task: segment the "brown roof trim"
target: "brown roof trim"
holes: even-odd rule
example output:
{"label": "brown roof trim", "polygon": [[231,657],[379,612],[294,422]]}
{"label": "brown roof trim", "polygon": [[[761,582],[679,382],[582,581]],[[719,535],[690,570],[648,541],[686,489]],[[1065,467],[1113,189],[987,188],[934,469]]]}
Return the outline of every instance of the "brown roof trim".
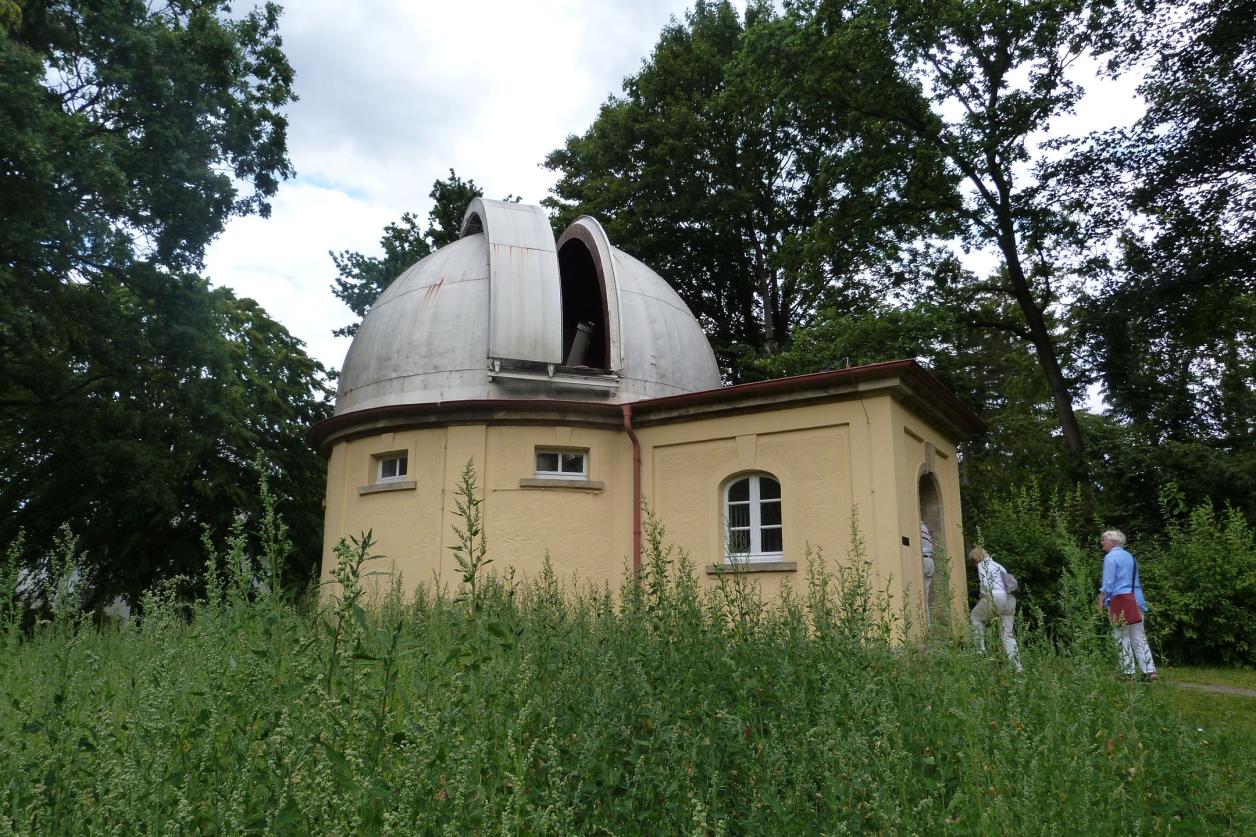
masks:
{"label": "brown roof trim", "polygon": [[615,428],[623,426],[619,404],[597,402],[563,401],[548,399],[477,399],[392,405],[364,409],[333,416],[316,423],[307,433],[307,442],[321,450],[333,438],[354,438],[380,431],[386,426],[391,429],[438,425],[478,423],[551,424],[556,422]]}
{"label": "brown roof trim", "polygon": [[[321,450],[332,437],[349,438],[377,432],[385,426],[395,428],[456,423],[562,423],[618,428],[621,424],[621,406],[616,403],[538,399],[484,399],[383,406],[333,416],[314,425],[306,435],[310,443]],[[956,429],[970,435],[986,431],[985,423],[914,359],[904,359],[643,400],[632,403],[634,415],[647,422],[654,413],[660,421],[667,421],[667,414],[721,405],[728,409],[756,409],[752,402],[767,397],[816,392],[818,397],[833,396],[836,390],[853,391],[860,383],[899,377],[926,391]]]}
{"label": "brown roof trim", "polygon": [[976,433],[985,430],[984,422],[914,359],[904,359],[742,384],[711,390],[662,397],[635,403],[633,412],[642,412],[673,407],[732,401],[751,396],[796,392],[884,377],[888,374],[905,374],[921,384],[969,422]]}

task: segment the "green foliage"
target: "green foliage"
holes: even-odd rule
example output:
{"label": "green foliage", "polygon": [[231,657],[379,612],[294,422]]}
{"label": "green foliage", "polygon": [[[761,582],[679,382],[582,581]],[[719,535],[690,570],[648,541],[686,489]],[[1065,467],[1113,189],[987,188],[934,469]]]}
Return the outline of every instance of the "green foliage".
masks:
{"label": "green foliage", "polygon": [[292,170],[286,152],[286,119],[280,110],[292,99],[293,72],[280,48],[278,5],[271,4],[234,16],[222,0],[187,0],[154,6],[120,0],[23,3],[17,25],[0,30],[0,128],[6,163],[0,195],[0,265],[30,279],[39,278],[38,290],[48,293],[48,278],[99,279],[134,256],[176,270],[197,267],[205,247],[232,213],[269,212],[268,200]]}
{"label": "green foliage", "polygon": [[476,493],[476,474],[473,460],[468,460],[460,474],[459,483],[455,490],[455,514],[462,522],[461,526],[454,524],[453,531],[459,542],[450,546],[462,577],[462,582],[467,586],[466,594],[469,610],[473,614],[479,610],[477,587],[483,568],[494,560],[487,557],[487,536],[483,526],[481,505],[483,501]]}
{"label": "green foliage", "polygon": [[288,503],[294,558],[286,576],[296,583],[309,576],[322,539],[318,492],[325,464],[303,441],[309,426],[328,414],[325,372],[290,334],[257,306],[196,276],[207,245],[233,214],[265,213],[280,180],[290,174],[283,109],[292,97],[292,70],[280,48],[277,5],[234,14],[223,1],[192,0],[150,5],[122,0],[23,3],[0,31],[0,393],[0,539],[10,544],[19,528],[28,535],[21,561],[31,568],[64,521],[74,521],[90,585],[83,592],[96,605],[124,593],[133,601],[159,578],[199,574],[203,526],[223,533],[238,507],[260,514],[248,466],[262,450],[275,465],[270,484]]}
{"label": "green foliage", "polygon": [[1256,520],[1256,354],[1252,349],[1256,323],[1256,188],[1256,132],[1252,101],[1256,98],[1256,33],[1251,24],[1256,7],[1250,0],[1191,0],[1183,3],[1132,4],[1108,27],[1120,49],[1113,72],[1137,65],[1143,70],[1139,93],[1147,102],[1146,114],[1132,127],[1088,137],[1068,165],[1074,180],[1087,186],[1061,198],[1074,202],[1077,215],[1090,219],[1092,239],[1115,238],[1119,250],[1095,266],[1093,289],[1076,311],[1089,350],[1088,363],[1102,375],[1106,396],[1128,441],[1117,451],[1118,465],[1130,475],[1122,487],[1153,518],[1160,487],[1176,481],[1194,503],[1209,497],[1218,508],[1229,502]]}
{"label": "green foliage", "polygon": [[1159,518],[1155,502],[1163,485],[1178,482],[1193,504],[1206,497],[1219,507],[1228,502],[1256,518],[1256,355],[1252,350],[1256,321],[1256,189],[1256,132],[1252,101],[1256,100],[1256,31],[1251,24],[1256,7],[1250,0],[1191,0],[1179,3],[1118,4],[1100,29],[1116,48],[1110,70],[1116,75],[1137,67],[1146,112],[1133,126],[1086,137],[1057,165],[1066,171],[1052,197],[1083,221],[1090,241],[1115,241],[1113,252],[1090,263],[1091,289],[1073,309],[1087,350],[1084,360],[1102,379],[1106,398],[1119,422],[1099,444],[1119,440],[1121,447],[1107,450],[1122,473],[1112,480],[1146,520]]}
{"label": "green foliage", "polygon": [[283,571],[294,553],[294,546],[289,537],[289,531],[286,521],[278,512],[279,500],[270,488],[266,462],[260,460],[254,466],[259,475],[259,496],[261,507],[257,536],[260,547],[263,587],[265,594],[273,600],[277,599],[284,593],[283,582]]}
{"label": "green foliage", "polygon": [[[7,477],[0,491],[7,514],[0,522],[0,535],[10,538],[19,527],[29,532],[26,564],[35,561],[34,543],[48,541],[62,521],[73,520],[91,565],[91,601],[102,604],[120,593],[133,597],[160,576],[197,575],[203,558],[200,542],[204,525],[225,532],[238,508],[255,517],[263,517],[262,496],[248,489],[258,476],[250,465],[263,450],[272,464],[267,478],[272,502],[282,496],[291,529],[285,536],[296,547],[284,557],[283,575],[300,586],[311,576],[320,549],[322,514],[316,487],[323,483],[325,463],[304,441],[309,426],[329,413],[321,366],[303,354],[300,343],[249,300],[237,300],[228,290],[211,290],[198,279],[163,319],[144,314],[132,323],[147,333],[134,345],[124,347],[131,327],[120,323],[111,345],[117,353],[99,381],[56,404],[32,404],[3,411],[0,423],[0,469]],[[153,291],[163,297],[169,288],[158,286]]]}
{"label": "green foliage", "polygon": [[755,376],[747,360],[787,345],[794,327],[808,321],[822,305],[844,305],[876,299],[892,280],[885,265],[896,263],[904,239],[936,230],[935,207],[920,194],[952,191],[934,156],[916,154],[889,123],[865,120],[858,112],[828,100],[814,107],[815,86],[805,101],[795,101],[787,83],[799,75],[809,80],[816,66],[791,26],[765,3],[751,3],[742,18],[729,2],[698,2],[683,20],[667,25],[641,71],[625,80],[623,95],[606,101],[590,128],[547,156],[546,166],[560,174],[551,204],[561,223],[587,212],[602,220],[612,240],[665,275],[709,333],[718,357],[733,379]]}
{"label": "green foliage", "polygon": [[1188,438],[1158,438],[1148,424],[1129,421],[1115,411],[1102,416],[1084,415],[1084,425],[1097,459],[1103,462],[1103,470],[1096,474],[1097,510],[1104,518],[1121,520],[1123,526],[1133,531],[1162,533],[1170,523],[1158,498],[1170,483],[1178,486],[1187,505],[1193,507],[1208,500],[1218,507],[1230,505],[1244,513],[1249,521],[1256,520],[1256,450],[1202,433]]}
{"label": "green foliage", "polygon": [[75,623],[83,616],[84,590],[88,582],[84,574],[84,557],[79,550],[79,540],[68,524],[63,524],[54,539],[51,552],[48,557],[45,572],[41,574],[41,598],[56,624],[66,627]]}
{"label": "green foliage", "polygon": [[[1063,607],[1077,598],[1076,584],[1080,575],[1087,579],[1083,585],[1088,592],[1089,609],[1093,609],[1094,594],[1097,589],[1101,554],[1094,545],[1091,566],[1078,567],[1075,563],[1085,541],[1086,521],[1079,492],[1050,490],[1032,482],[1027,485],[987,496],[987,501],[979,516],[969,521],[978,541],[1004,566],[1016,576],[1022,588],[1019,598],[1041,608],[1048,623],[1054,623],[1065,615]],[[976,594],[976,585],[969,584],[969,590]]]}
{"label": "green foliage", "polygon": [[1151,607],[1148,627],[1169,658],[1198,664],[1209,663],[1256,665],[1256,630],[1250,615],[1256,612],[1256,535],[1243,515],[1229,506],[1221,514],[1207,501],[1189,510],[1176,486],[1169,485],[1161,495],[1169,523],[1164,542],[1142,552],[1140,564]]}
{"label": "green foliage", "polygon": [[374,545],[373,532],[369,530],[360,537],[341,538],[333,549],[337,562],[331,573],[330,582],[335,585],[330,596],[331,607],[321,618],[321,626],[329,642],[326,669],[325,688],[330,695],[336,683],[338,672],[352,665],[351,646],[369,631],[364,603],[365,589],[362,584],[364,563],[380,557],[371,553]]}
{"label": "green foliage", "polygon": [[3,565],[0,565],[0,630],[11,631],[18,625],[22,616],[22,603],[20,593],[22,564],[21,559],[24,552],[25,536],[24,531],[19,530],[14,539],[6,547]]}
{"label": "green foliage", "polygon": [[[1126,524],[1127,516],[1110,516],[1132,538],[1130,548],[1139,560],[1141,580],[1149,602],[1148,630],[1160,659],[1235,665],[1256,665],[1256,638],[1247,615],[1256,607],[1256,536],[1245,516],[1231,506],[1219,513],[1207,499],[1189,506],[1183,493],[1172,483],[1160,492],[1164,531],[1136,529]],[[1029,607],[1041,629],[1066,649],[1094,648],[1095,638],[1106,636],[1106,627],[1095,620],[1094,598],[1099,585],[1102,554],[1097,546],[1097,534],[1105,528],[1084,512],[1080,493],[1047,489],[1033,482],[1021,488],[988,494],[981,510],[967,520],[974,537],[1016,575],[1022,586],[1021,603]]]}
{"label": "green foliage", "polygon": [[864,309],[823,310],[812,324],[796,330],[791,347],[755,362],[758,370],[766,376],[794,375],[912,357],[927,365],[935,376],[986,421],[989,429],[963,445],[966,515],[980,514],[987,499],[1033,481],[1046,480],[1053,488],[1070,486],[1068,455],[1058,435],[1052,435],[1057,422],[1048,387],[1030,347],[1014,335],[973,323],[984,309],[966,297],[968,285],[956,281],[962,272],[955,263],[933,262],[930,277],[935,290],[908,308],[879,303]]}
{"label": "green foliage", "polygon": [[0,827],[19,833],[97,833],[126,822],[135,831],[326,833],[689,833],[795,833],[942,831],[1065,833],[1125,832],[1133,822],[1158,830],[1247,832],[1256,825],[1251,772],[1233,770],[1238,743],[1177,722],[1166,694],[1112,677],[1107,660],[1062,656],[1029,635],[1023,677],[947,641],[898,647],[875,624],[892,625],[855,550],[834,562],[814,561],[807,596],[763,602],[745,585],[731,609],[725,591],[700,588],[685,557],[669,551],[660,527],[648,541],[643,585],[628,579],[617,600],[593,590],[561,592],[552,572],[514,585],[483,578],[477,613],[435,591],[372,605],[361,581],[372,555],[370,534],[341,542],[334,585],[316,614],[256,597],[224,611],[202,601],[179,619],[154,602],[137,628],[108,625],[67,633],[44,625],[0,656],[7,697],[0,709]]}
{"label": "green foliage", "polygon": [[[992,431],[964,446],[967,499],[980,512],[985,491],[1003,492],[1034,478],[1052,490],[1089,483],[1095,512],[1120,514],[1147,532],[1163,524],[1155,499],[1160,485],[1177,480],[1195,503],[1209,497],[1256,517],[1256,378],[1254,285],[1252,88],[1256,58],[1252,0],[1128,3],[1045,0],[1014,4],[947,0],[793,0],[779,8],[752,2],[742,16],[728,3],[703,3],[664,29],[651,55],[584,132],[550,154],[545,164],[561,175],[550,204],[561,222],[583,211],[602,217],[613,239],[667,275],[702,322],[730,379],[743,380],[901,357],[920,357],[988,422]],[[1083,60],[1108,60],[1114,75],[1139,66],[1148,112],[1133,128],[1072,142],[1051,133],[1081,100]],[[954,245],[997,253],[1002,263],[982,277],[958,268]],[[1098,381],[1113,411],[1103,416],[1078,415],[1083,389]]]}
{"label": "green foliage", "polygon": [[[997,249],[1003,264],[990,276],[969,284],[971,322],[1012,334],[1032,346],[1051,398],[1064,442],[1071,455],[1070,470],[1084,478],[1083,441],[1073,410],[1073,386],[1062,369],[1060,328],[1050,315],[1051,306],[1067,298],[1071,271],[1070,256],[1076,241],[1074,226],[1052,201],[1043,199],[1043,150],[1036,138],[1055,118],[1072,110],[1083,92],[1068,72],[1078,56],[1103,45],[1093,37],[1090,7],[1074,0],[1043,0],[1022,4],[955,2],[853,2],[819,0],[792,4],[800,28],[826,52],[838,52],[848,42],[833,33],[855,32],[885,40],[889,49],[863,55],[870,68],[849,96],[874,118],[902,127],[918,153],[933,153],[963,180],[963,203],[958,209],[966,244]],[[821,64],[820,78],[837,82],[851,78],[840,56]],[[882,95],[881,84],[888,77],[904,92],[919,84],[918,95]]]}

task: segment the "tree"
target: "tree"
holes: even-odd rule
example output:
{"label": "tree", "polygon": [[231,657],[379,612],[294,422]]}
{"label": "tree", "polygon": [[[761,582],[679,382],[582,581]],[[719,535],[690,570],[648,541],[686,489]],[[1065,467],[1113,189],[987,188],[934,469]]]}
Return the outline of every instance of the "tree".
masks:
{"label": "tree", "polygon": [[1117,239],[1114,258],[1100,264],[1094,289],[1079,309],[1081,324],[1112,409],[1124,426],[1108,432],[1114,439],[1105,467],[1120,470],[1128,510],[1150,519],[1160,518],[1155,501],[1162,485],[1176,481],[1191,502],[1233,503],[1256,517],[1256,253],[1256,26],[1256,4],[1248,0],[1193,0],[1189,3],[1134,6],[1110,21],[1109,38],[1121,48],[1112,64],[1115,73],[1139,63],[1147,71],[1139,88],[1148,108],[1134,126],[1089,138],[1065,165],[1068,175],[1089,188],[1057,197],[1091,220],[1091,237]]}
{"label": "tree", "polygon": [[[1064,255],[1074,244],[1069,217],[1042,199],[1043,183],[1027,169],[1046,160],[1038,142],[1054,118],[1070,111],[1083,91],[1067,74],[1073,61],[1095,47],[1091,4],[1078,0],[1034,0],[1024,3],[991,3],[972,0],[802,0],[788,5],[818,69],[804,80],[811,91],[822,91],[822,105],[834,110],[857,109],[873,120],[887,120],[909,131],[914,142],[939,154],[964,183],[963,221],[968,245],[995,247],[1003,262],[1000,272],[974,286],[974,291],[999,294],[1015,302],[1014,316],[986,324],[1023,337],[1033,348],[1049,388],[1065,444],[1074,457],[1075,473],[1085,475],[1084,440],[1073,406],[1073,387],[1061,364],[1057,332],[1051,324],[1050,310],[1067,300],[1068,265]],[[886,78],[895,80],[890,90],[905,90],[918,83],[928,97],[880,93]],[[864,61],[866,85],[852,84],[851,60]],[[891,44],[889,53],[860,46],[865,39]],[[804,90],[799,98],[816,98]]]}
{"label": "tree", "polygon": [[279,110],[292,99],[292,71],[280,48],[277,5],[271,4],[234,20],[224,17],[229,6],[220,0],[178,0],[151,7],[123,0],[22,3],[0,37],[0,99],[5,161],[0,192],[0,247],[6,269],[58,280],[68,275],[87,280],[139,258],[174,269],[198,266],[205,246],[233,213],[269,213],[268,199],[292,170],[286,154],[286,119]]}
{"label": "tree", "polygon": [[[601,219],[612,239],[666,276],[703,324],[725,369],[733,380],[754,372],[748,359],[787,346],[793,328],[807,322],[821,307],[870,303],[889,287],[883,266],[895,261],[903,241],[936,223],[935,206],[952,189],[932,158],[915,154],[903,141],[902,131],[884,130],[845,111],[803,112],[781,96],[783,79],[808,72],[805,54],[792,47],[796,33],[765,4],[750,4],[743,21],[728,3],[698,2],[684,21],[669,24],[640,72],[625,81],[623,96],[609,99],[588,131],[547,156],[546,167],[561,173],[550,204],[562,224],[586,212]],[[922,190],[936,197],[925,212],[918,211]]]}
{"label": "tree", "polygon": [[261,511],[253,465],[260,458],[266,461],[272,490],[287,500],[282,507],[295,549],[285,575],[297,587],[311,579],[321,553],[323,461],[304,441],[309,426],[330,414],[324,369],[304,354],[301,343],[249,299],[238,299],[227,289],[214,289],[194,274],[172,276],[154,272],[144,294],[118,288],[108,345],[90,361],[102,384],[84,387],[57,403],[23,411],[21,423],[7,419],[1,424],[0,505],[7,511],[0,523],[0,542],[8,542],[24,529],[32,562],[62,523],[69,522],[90,562],[92,598],[97,604],[121,593],[132,600],[155,581],[181,574],[199,578],[205,559],[200,545],[203,528],[224,535],[239,512],[256,520]]}
{"label": "tree", "polygon": [[199,526],[229,523],[233,508],[257,508],[249,464],[261,453],[275,462],[274,484],[291,492],[297,539],[305,550],[305,573],[315,564],[321,460],[302,443],[305,426],[326,412],[321,366],[305,357],[300,344],[250,302],[210,288],[197,274],[205,248],[232,215],[269,212],[268,200],[290,171],[283,108],[292,98],[292,74],[278,35],[279,8],[272,4],[239,17],[219,0],[181,0],[155,5],[119,0],[51,0],[0,7],[0,367],[0,539],[25,528],[28,559],[45,547],[62,521],[74,526],[88,550],[99,598],[118,592],[134,594],[160,576],[197,569]]}
{"label": "tree", "polygon": [[335,331],[336,336],[352,336],[370,307],[382,292],[407,269],[438,248],[457,240],[465,211],[471,200],[484,194],[473,180],[462,181],[451,168],[448,179],[435,181],[429,196],[435,202],[428,214],[428,228],[421,232],[415,214],[407,212],[398,221],[386,225],[380,241],[383,257],[373,257],[352,251],[331,252],[330,256],[339,274],[333,282],[333,293],[357,315],[357,321]]}

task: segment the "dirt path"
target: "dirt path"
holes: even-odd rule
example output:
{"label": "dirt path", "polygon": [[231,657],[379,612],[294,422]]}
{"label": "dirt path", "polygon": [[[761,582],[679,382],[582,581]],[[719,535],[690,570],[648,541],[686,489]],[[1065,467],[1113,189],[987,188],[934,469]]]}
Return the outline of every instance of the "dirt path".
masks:
{"label": "dirt path", "polygon": [[1186,682],[1170,680],[1162,680],[1169,685],[1218,694],[1236,695],[1256,698],[1256,689],[1252,689],[1216,684]]}

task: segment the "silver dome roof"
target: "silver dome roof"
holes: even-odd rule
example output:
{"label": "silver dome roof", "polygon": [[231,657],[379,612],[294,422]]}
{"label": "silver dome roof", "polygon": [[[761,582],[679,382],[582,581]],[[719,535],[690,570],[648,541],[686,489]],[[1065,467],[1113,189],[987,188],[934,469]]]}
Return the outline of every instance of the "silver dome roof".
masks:
{"label": "silver dome roof", "polygon": [[459,400],[518,399],[588,400],[617,403],[718,388],[721,384],[715,357],[697,320],[668,284],[643,263],[610,245],[600,224],[588,216],[576,220],[555,243],[545,211],[536,206],[475,199],[465,214],[461,239],[434,252],[401,274],[377,299],[360,325],[341,369],[335,414],[379,407]]}

